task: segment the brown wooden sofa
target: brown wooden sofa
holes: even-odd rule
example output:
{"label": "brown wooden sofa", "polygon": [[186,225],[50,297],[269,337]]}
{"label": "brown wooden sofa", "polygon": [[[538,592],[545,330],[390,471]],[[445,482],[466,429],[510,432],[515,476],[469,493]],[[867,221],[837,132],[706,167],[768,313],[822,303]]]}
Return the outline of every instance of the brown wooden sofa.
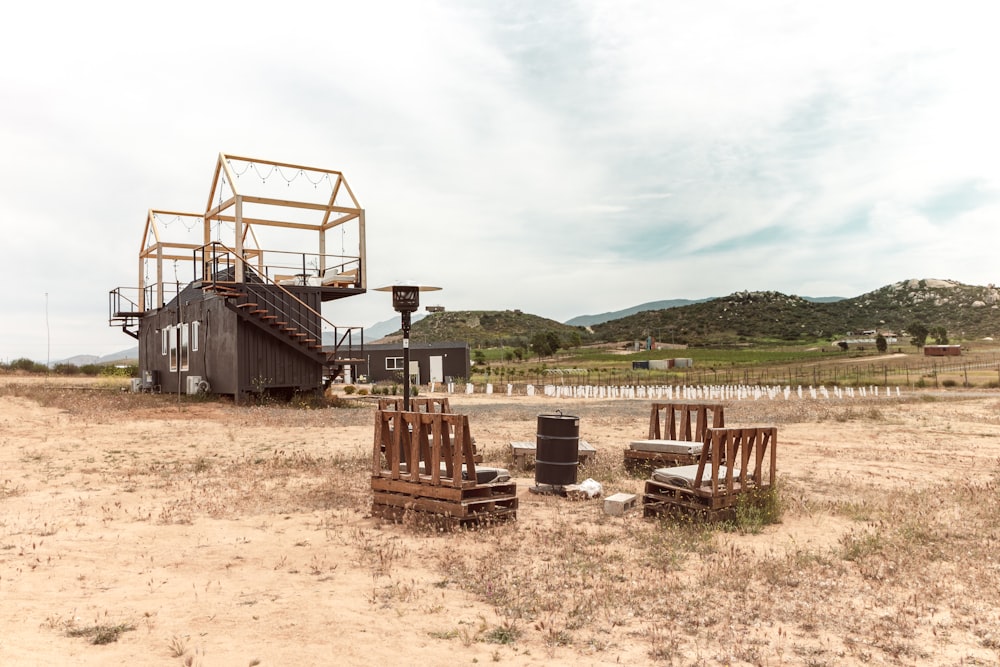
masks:
{"label": "brown wooden sofa", "polygon": [[776,457],[777,427],[753,425],[706,429],[703,448],[695,464],[655,469],[645,485],[643,500],[644,516],[664,514],[687,514],[709,520],[733,518],[738,501],[755,502],[764,499],[764,493],[770,491],[776,482]]}

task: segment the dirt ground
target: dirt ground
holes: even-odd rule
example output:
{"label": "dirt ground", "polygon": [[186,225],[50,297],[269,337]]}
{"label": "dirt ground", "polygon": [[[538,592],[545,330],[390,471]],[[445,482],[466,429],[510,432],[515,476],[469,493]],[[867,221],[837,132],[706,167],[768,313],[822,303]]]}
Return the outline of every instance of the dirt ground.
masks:
{"label": "dirt ground", "polygon": [[[71,383],[0,376],[0,665],[325,665],[497,663],[519,665],[911,664],[928,665],[997,664],[1000,659],[1000,393],[906,393],[896,398],[753,400],[727,403],[726,423],[776,423],[782,519],[774,525],[709,528],[642,518],[641,511],[609,518],[601,500],[577,501],[531,493],[533,470],[514,470],[520,503],[516,522],[445,534],[423,525],[383,523],[370,517],[370,461],[375,409],[368,403],[333,409],[255,406],[122,393],[105,382]],[[646,437],[649,401],[463,395],[450,397],[454,411],[466,413],[485,462],[509,467],[508,442],[534,439],[537,415],[559,410],[581,416],[580,435],[598,449],[597,461],[579,472],[602,483],[605,493],[641,492],[644,478],[624,471],[620,454],[630,440]]]}

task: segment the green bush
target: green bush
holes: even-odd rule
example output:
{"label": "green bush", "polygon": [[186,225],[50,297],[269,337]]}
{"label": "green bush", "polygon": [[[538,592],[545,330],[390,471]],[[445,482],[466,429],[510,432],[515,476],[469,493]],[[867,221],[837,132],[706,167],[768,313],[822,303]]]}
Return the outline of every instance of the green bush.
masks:
{"label": "green bush", "polygon": [[357,390],[357,388],[353,385],[346,385],[343,387],[343,391],[345,395],[353,395]]}
{"label": "green bush", "polygon": [[363,387],[357,390],[357,392],[359,396],[365,396],[369,394],[369,390]]}
{"label": "green bush", "polygon": [[955,380],[951,379],[946,379],[941,382],[943,387],[947,387],[948,388],[957,386],[957,382]]}

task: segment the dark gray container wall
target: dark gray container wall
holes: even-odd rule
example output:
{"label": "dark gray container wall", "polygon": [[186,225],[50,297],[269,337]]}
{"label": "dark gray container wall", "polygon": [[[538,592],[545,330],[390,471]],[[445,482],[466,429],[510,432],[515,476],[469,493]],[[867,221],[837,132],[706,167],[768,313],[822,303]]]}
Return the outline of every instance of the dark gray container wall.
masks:
{"label": "dark gray container wall", "polygon": [[[140,321],[139,340],[140,377],[146,370],[156,370],[159,375],[161,392],[186,392],[187,376],[198,376],[210,383],[212,392],[237,396],[243,393],[276,388],[303,391],[319,390],[322,386],[323,363],[302,353],[294,342],[270,335],[252,322],[245,321],[218,296],[188,289],[181,294],[182,306],[178,315],[177,300],[164,308],[148,314]],[[188,371],[170,371],[170,354],[162,354],[162,329],[180,322],[190,327],[192,322],[198,321],[198,350],[194,349],[193,330],[191,336]],[[318,317],[300,305],[289,306],[295,319],[319,330]],[[297,295],[318,311],[321,303],[319,294],[303,290]]]}

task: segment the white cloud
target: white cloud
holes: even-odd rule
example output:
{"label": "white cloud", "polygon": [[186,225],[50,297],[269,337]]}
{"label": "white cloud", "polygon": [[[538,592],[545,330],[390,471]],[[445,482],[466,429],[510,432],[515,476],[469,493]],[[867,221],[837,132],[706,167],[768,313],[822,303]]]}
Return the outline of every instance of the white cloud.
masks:
{"label": "white cloud", "polygon": [[[851,296],[908,277],[948,277],[972,283],[996,282],[989,244],[967,241],[990,237],[997,212],[1000,96],[989,84],[999,50],[983,4],[846,3],[831,6],[794,2],[628,3],[593,1],[536,5],[450,2],[324,3],[178,3],[160,7],[111,2],[21,4],[0,45],[0,138],[6,160],[0,163],[0,278],[8,286],[32,275],[28,288],[3,291],[2,305],[21,325],[0,331],[0,359],[44,356],[43,296],[49,292],[50,324],[68,354],[112,352],[132,341],[105,326],[107,289],[135,281],[134,260],[147,208],[198,210],[204,206],[214,161],[220,150],[343,170],[367,212],[370,283],[413,278],[445,287],[434,299],[449,308],[516,308],[560,319],[666,298],[716,296],[747,288]],[[338,302],[328,315],[339,324],[367,324],[393,316],[383,294]]]}

